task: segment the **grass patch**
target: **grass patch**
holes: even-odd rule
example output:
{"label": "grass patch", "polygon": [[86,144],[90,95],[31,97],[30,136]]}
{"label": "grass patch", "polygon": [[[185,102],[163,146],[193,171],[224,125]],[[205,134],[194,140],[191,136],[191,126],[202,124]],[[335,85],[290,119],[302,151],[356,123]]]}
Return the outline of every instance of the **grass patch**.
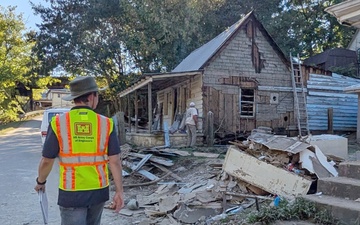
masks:
{"label": "grass patch", "polygon": [[312,221],[318,224],[331,225],[342,225],[339,221],[332,217],[330,213],[326,210],[320,210],[316,209],[315,204],[302,198],[298,198],[293,202],[291,203],[285,200],[281,201],[278,207],[268,207],[262,208],[260,212],[252,213],[248,218],[248,222],[252,223],[259,222],[266,224],[270,224],[277,220],[287,221],[292,220],[300,220],[305,221],[307,220]]}

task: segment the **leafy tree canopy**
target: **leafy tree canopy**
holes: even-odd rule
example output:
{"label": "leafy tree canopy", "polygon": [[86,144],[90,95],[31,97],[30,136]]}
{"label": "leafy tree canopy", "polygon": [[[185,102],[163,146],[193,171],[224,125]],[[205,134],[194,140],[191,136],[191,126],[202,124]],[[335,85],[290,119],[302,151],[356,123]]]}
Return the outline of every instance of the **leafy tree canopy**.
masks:
{"label": "leafy tree canopy", "polygon": [[323,10],[327,7],[337,3],[341,0],[242,0],[143,0],[49,0],[49,6],[33,5],[34,12],[40,15],[43,21],[39,26],[40,31],[36,37],[37,41],[36,48],[37,56],[43,66],[40,70],[45,74],[59,66],[65,69],[69,73],[79,75],[92,75],[105,78],[115,98],[115,93],[125,88],[130,82],[128,74],[138,75],[143,73],[171,71],[183,59],[192,51],[211,39],[249,12],[253,10],[258,18],[286,55],[299,53],[303,59],[333,47],[345,47],[352,37],[354,29],[340,25],[334,18]]}
{"label": "leafy tree canopy", "polygon": [[20,84],[23,84],[28,82],[26,75],[29,71],[29,65],[31,61],[31,49],[34,45],[33,41],[27,39],[26,35],[24,35],[25,29],[21,15],[15,15],[13,7],[6,8],[0,7],[0,86],[0,122],[6,122],[13,120],[17,117],[17,113],[23,111],[23,104],[26,100],[18,96],[15,88],[19,87],[21,88]]}
{"label": "leafy tree canopy", "polygon": [[39,68],[39,63],[37,59],[32,53],[32,49],[35,44],[35,33],[31,31],[27,32],[25,28],[21,14],[19,15],[15,13],[15,7],[10,7],[6,8],[0,7],[0,92],[0,123],[16,120],[19,113],[23,113],[30,110],[31,107],[30,100],[32,100],[32,88],[44,88],[50,83],[54,81],[54,79],[50,77],[39,77],[36,67]]}
{"label": "leafy tree canopy", "polygon": [[263,23],[277,43],[286,54],[292,53],[295,54],[300,54],[301,58],[306,58],[322,52],[328,49],[339,47],[347,47],[355,32],[354,28],[347,27],[339,24],[336,18],[325,12],[325,8],[338,3],[342,0],[304,0],[300,1],[296,0],[286,0],[281,2],[278,8],[278,11],[273,13],[272,18],[268,21],[263,21]]}

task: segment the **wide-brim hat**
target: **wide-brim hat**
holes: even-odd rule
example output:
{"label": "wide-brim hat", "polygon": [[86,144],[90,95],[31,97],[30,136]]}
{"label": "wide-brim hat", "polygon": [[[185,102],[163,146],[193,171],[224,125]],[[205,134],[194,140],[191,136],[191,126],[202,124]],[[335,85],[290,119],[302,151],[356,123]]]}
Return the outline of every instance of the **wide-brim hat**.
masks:
{"label": "wide-brim hat", "polygon": [[81,77],[77,77],[69,83],[70,87],[70,95],[67,95],[61,98],[66,101],[71,101],[79,97],[92,92],[97,92],[107,89],[105,88],[99,89],[95,81],[94,77],[87,76],[83,76]]}

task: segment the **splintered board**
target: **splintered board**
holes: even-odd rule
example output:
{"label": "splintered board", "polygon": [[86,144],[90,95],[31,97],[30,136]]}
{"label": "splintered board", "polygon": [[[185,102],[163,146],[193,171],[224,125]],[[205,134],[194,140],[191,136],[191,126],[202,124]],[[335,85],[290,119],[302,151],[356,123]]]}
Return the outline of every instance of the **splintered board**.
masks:
{"label": "splintered board", "polygon": [[312,181],[297,175],[284,169],[273,166],[241,151],[236,146],[229,146],[223,166],[223,170],[229,174],[242,180],[250,184],[260,188],[270,193],[279,195],[280,197],[293,198],[297,196],[306,195],[312,183]]}

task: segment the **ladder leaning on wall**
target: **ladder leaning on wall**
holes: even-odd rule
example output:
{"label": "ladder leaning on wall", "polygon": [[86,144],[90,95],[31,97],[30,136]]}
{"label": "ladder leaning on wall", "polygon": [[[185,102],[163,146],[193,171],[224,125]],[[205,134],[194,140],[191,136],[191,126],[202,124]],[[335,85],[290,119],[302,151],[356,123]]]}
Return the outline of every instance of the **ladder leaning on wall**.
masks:
{"label": "ladder leaning on wall", "polygon": [[295,108],[294,112],[296,119],[297,127],[299,134],[300,137],[305,136],[310,134],[308,122],[308,116],[306,104],[306,94],[304,86],[303,77],[299,55],[297,55],[296,63],[294,63],[294,60],[290,52],[291,72],[291,76],[294,95],[294,108]]}

